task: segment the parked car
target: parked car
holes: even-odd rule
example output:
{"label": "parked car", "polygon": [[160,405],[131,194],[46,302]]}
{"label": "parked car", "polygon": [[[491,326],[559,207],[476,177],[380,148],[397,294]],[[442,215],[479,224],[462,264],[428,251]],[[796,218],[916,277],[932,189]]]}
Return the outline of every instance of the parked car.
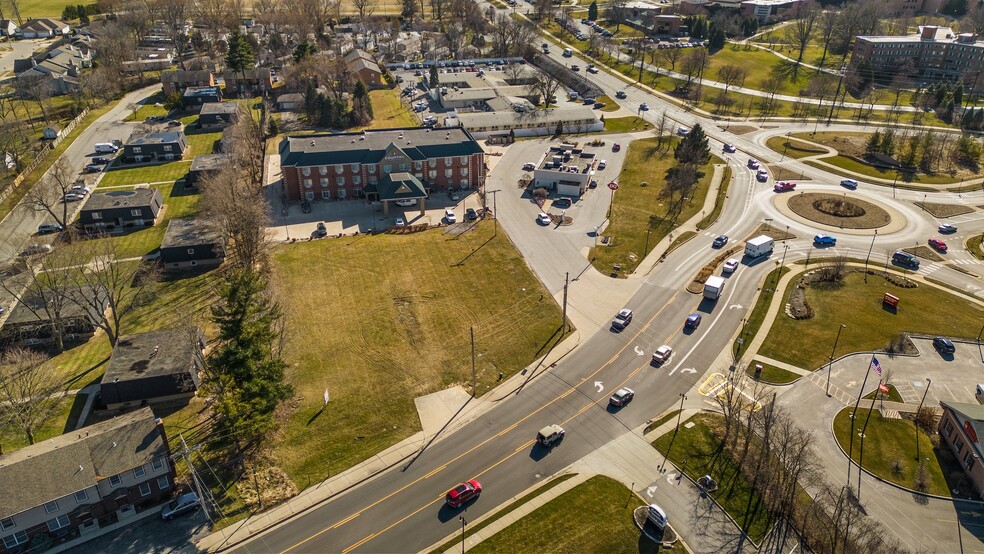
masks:
{"label": "parked car", "polygon": [[819,245],[836,245],[836,237],[824,234],[819,234],[814,237],[814,244]]}
{"label": "parked car", "polygon": [[304,200],[301,204],[302,209],[303,213],[311,213],[312,209],[312,205],[311,205],[310,201]]}
{"label": "parked car", "polygon": [[401,199],[403,200],[398,200],[394,203],[400,207],[412,207],[417,205],[417,199]]}
{"label": "parked car", "polygon": [[592,179],[589,184],[589,188],[592,189],[594,189],[598,187],[598,182],[596,179]]}
{"label": "parked car", "polygon": [[452,224],[456,223],[456,217],[455,212],[447,208],[444,213],[444,218],[448,224]]}
{"label": "parked car", "polygon": [[955,353],[955,347],[953,343],[950,339],[943,337],[935,337],[933,340],[933,345],[936,350],[941,354],[951,354]]}
{"label": "parked car", "polygon": [[853,190],[858,189],[858,182],[853,179],[843,179],[840,183],[843,187]]}
{"label": "parked car", "polygon": [[714,238],[712,243],[712,247],[716,248],[720,248],[724,246],[728,243],[729,239],[728,235],[720,235]]}
{"label": "parked car", "polygon": [[672,355],[672,348],[667,345],[662,345],[654,352],[652,356],[652,360],[653,364],[657,365],[661,365],[667,361]]}
{"label": "parked car", "polygon": [[42,235],[55,232],[61,232],[63,229],[62,225],[54,223],[44,223],[38,226],[38,234]]}
{"label": "parked car", "polygon": [[569,209],[572,205],[572,201],[568,198],[559,198],[552,201],[552,206],[559,209]]}
{"label": "parked car", "polygon": [[462,198],[461,197],[459,193],[455,191],[449,191],[448,194],[449,194],[449,198],[453,201],[458,201]]}
{"label": "parked car", "polygon": [[603,102],[596,102],[593,104],[593,108],[596,109],[600,109],[605,107],[607,103]]}
{"label": "parked car", "polygon": [[94,173],[102,171],[103,167],[102,165],[92,163],[88,164],[84,167],[84,173]]}
{"label": "parked car", "polygon": [[522,166],[522,170],[527,171],[531,171],[535,169],[535,164],[532,162],[527,162]]}
{"label": "parked car", "polygon": [[394,223],[395,227],[404,227],[406,226],[406,222],[403,217],[397,217],[394,219]]}
{"label": "parked car", "polygon": [[957,230],[957,226],[950,224],[941,224],[938,228],[938,232],[947,234],[951,233],[955,233]]}
{"label": "parked car", "polygon": [[774,186],[774,192],[780,193],[781,192],[786,192],[795,190],[796,183],[781,181]]}
{"label": "parked car", "polygon": [[318,222],[316,228],[316,234],[323,237],[327,235],[327,230],[325,224],[322,222]]}
{"label": "parked car", "polygon": [[687,319],[684,327],[694,329],[698,328],[700,324],[702,319],[702,314],[696,312],[690,314]]}
{"label": "parked car", "polygon": [[470,480],[459,484],[447,492],[446,497],[446,502],[449,507],[454,508],[459,508],[465,503],[475,498],[479,497],[482,491],[482,485],[476,480]]}
{"label": "parked car", "polygon": [[80,184],[76,184],[71,187],[70,192],[83,196],[88,195],[91,191],[90,187]]}
{"label": "parked car", "polygon": [[617,99],[623,99],[627,98],[627,93],[622,90],[618,90],[615,95]]}
{"label": "parked car", "polygon": [[84,195],[73,192],[69,192],[63,196],[62,201],[64,203],[72,202],[82,200],[84,197]]}
{"label": "parked car", "polygon": [[726,261],[723,266],[723,274],[730,274],[737,270],[739,266],[739,260],[732,258]]}
{"label": "parked car", "polygon": [[933,248],[942,253],[946,253],[948,249],[947,245],[944,241],[934,238],[928,239],[928,244]]}
{"label": "parked car", "polygon": [[176,517],[187,513],[196,512],[200,509],[200,505],[198,497],[195,492],[189,492],[182,495],[168,503],[161,509],[161,517],[166,521],[170,521]]}
{"label": "parked car", "polygon": [[478,219],[478,217],[477,213],[474,209],[470,208],[467,208],[465,214],[465,219],[471,221]]}
{"label": "parked car", "polygon": [[620,143],[614,143],[612,147],[612,152],[616,152],[620,151],[621,147]]}
{"label": "parked car", "polygon": [[735,153],[736,151],[736,147],[732,144],[724,144],[723,149],[724,152],[729,153]]}
{"label": "parked car", "polygon": [[92,164],[97,164],[102,165],[109,164],[112,160],[112,158],[102,157],[95,157],[93,158],[92,159]]}
{"label": "parked car", "polygon": [[609,405],[616,407],[622,407],[631,401],[634,397],[634,390],[624,387],[617,390],[611,397],[609,401]]}
{"label": "parked car", "polygon": [[630,323],[633,317],[633,311],[627,308],[623,308],[616,315],[611,324],[612,328],[618,331],[624,330]]}
{"label": "parked car", "polygon": [[544,225],[550,225],[552,222],[550,216],[544,212],[540,212],[537,217],[537,223]]}
{"label": "parked car", "polygon": [[598,170],[603,170],[606,168],[607,164],[607,160],[603,159],[598,162],[597,167]]}

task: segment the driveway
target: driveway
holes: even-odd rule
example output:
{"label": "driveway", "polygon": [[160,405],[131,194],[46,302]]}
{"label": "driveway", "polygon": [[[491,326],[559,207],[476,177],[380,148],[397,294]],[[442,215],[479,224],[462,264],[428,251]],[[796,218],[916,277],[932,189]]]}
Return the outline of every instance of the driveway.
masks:
{"label": "driveway", "polygon": [[75,547],[74,551],[83,554],[95,554],[109,552],[124,554],[191,554],[198,551],[192,544],[207,534],[209,527],[204,514],[200,511],[166,522],[159,517],[150,517],[120,529],[120,530],[92,540]]}
{"label": "driveway", "polygon": [[34,40],[18,40],[5,43],[2,45],[11,49],[0,51],[0,79],[5,79],[13,76],[14,59],[21,59],[29,57],[37,50],[42,50],[55,40],[52,39],[38,39]]}

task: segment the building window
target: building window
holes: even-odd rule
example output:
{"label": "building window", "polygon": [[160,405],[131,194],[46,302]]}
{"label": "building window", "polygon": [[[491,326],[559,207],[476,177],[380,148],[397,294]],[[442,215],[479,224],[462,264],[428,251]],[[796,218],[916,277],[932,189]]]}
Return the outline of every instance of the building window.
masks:
{"label": "building window", "polygon": [[953,420],[951,419],[947,419],[943,427],[944,432],[949,433],[952,429],[952,424]]}
{"label": "building window", "polygon": [[44,508],[46,513],[50,514],[55,512],[59,510],[59,506],[57,500],[53,500],[44,504]]}
{"label": "building window", "polygon": [[170,145],[165,145],[164,144],[163,149],[166,152],[168,152],[172,151],[172,146]]}
{"label": "building window", "polygon": [[84,502],[89,499],[88,498],[87,492],[85,490],[82,490],[78,491],[74,494],[76,502],[76,503],[80,503]]}
{"label": "building window", "polygon": [[320,185],[323,187],[327,187],[329,184],[329,179],[327,178],[321,178],[320,181]]}
{"label": "building window", "polygon": [[370,173],[375,173],[377,170],[377,165],[375,164],[371,164],[367,165],[367,171]]}
{"label": "building window", "polygon": [[142,152],[142,148],[140,147],[133,147],[132,150],[132,152],[136,154],[140,154]]}
{"label": "building window", "polygon": [[452,158],[450,157],[446,157],[444,161],[444,165],[447,166],[453,165],[452,164]]}
{"label": "building window", "polygon": [[337,177],[336,180],[336,185],[339,186],[344,186],[345,182],[344,177]]}
{"label": "building window", "polygon": [[50,520],[47,523],[48,529],[53,532],[65,527],[67,527],[70,523],[70,519],[67,515],[63,515]]}
{"label": "building window", "polygon": [[130,215],[134,217],[140,217],[141,215],[141,210],[139,209],[131,209]]}
{"label": "building window", "polygon": [[309,191],[305,192],[305,199],[309,201],[313,201],[314,199],[314,194],[312,191]]}
{"label": "building window", "polygon": [[340,175],[344,173],[344,169],[343,165],[337,165],[335,166],[336,174]]}
{"label": "building window", "polygon": [[0,519],[0,530],[6,530],[15,527],[15,523],[11,516],[7,518]]}
{"label": "building window", "polygon": [[155,471],[159,471],[163,469],[164,469],[165,465],[163,458],[155,458],[152,463],[152,466]]}
{"label": "building window", "polygon": [[26,543],[28,541],[28,537],[26,531],[20,531],[12,535],[4,537],[3,541],[6,548],[12,548],[20,544]]}
{"label": "building window", "polygon": [[469,188],[470,184],[468,180],[469,179],[461,179],[460,184],[461,182],[460,186],[463,190]]}
{"label": "building window", "polygon": [[101,212],[92,212],[91,214],[91,218],[94,220],[100,220],[102,219],[102,215]]}
{"label": "building window", "polygon": [[467,165],[468,159],[468,157],[466,156],[461,156],[460,159],[460,164],[463,165]]}
{"label": "building window", "polygon": [[311,175],[310,174],[310,167],[303,167],[301,170],[302,175],[307,176]]}
{"label": "building window", "polygon": [[322,194],[322,199],[325,200],[329,200],[330,198],[330,191],[326,190],[323,190],[321,194]]}
{"label": "building window", "polygon": [[453,173],[453,170],[451,169],[446,169],[445,172],[445,178],[451,178]]}
{"label": "building window", "polygon": [[313,184],[311,179],[304,179],[303,181],[304,187],[309,189],[312,188]]}
{"label": "building window", "polygon": [[115,475],[110,477],[110,482],[111,486],[116,487],[120,486],[122,483],[122,479],[120,475]]}
{"label": "building window", "polygon": [[352,172],[356,172],[359,171],[359,164],[357,163],[352,163],[351,166],[351,170]]}
{"label": "building window", "polygon": [[353,191],[353,195],[356,197],[358,197],[362,195],[362,189],[360,188],[354,188]]}
{"label": "building window", "polygon": [[376,176],[369,176],[369,184],[374,185],[376,185],[378,181]]}
{"label": "building window", "polygon": [[954,444],[954,448],[958,453],[962,451],[963,449],[964,443],[960,437],[959,436],[955,439]]}
{"label": "building window", "polygon": [[404,171],[404,172],[409,170],[409,164],[405,163],[400,163],[399,166],[400,171]]}
{"label": "building window", "polygon": [[354,176],[352,179],[352,183],[355,185],[360,185],[361,183],[361,177],[359,176]]}
{"label": "building window", "polygon": [[325,175],[328,173],[328,169],[327,166],[322,166],[321,168],[320,166],[319,172],[321,175]]}
{"label": "building window", "polygon": [[428,176],[430,180],[436,179],[437,175],[437,171],[435,170],[431,170],[428,172]]}
{"label": "building window", "polygon": [[464,167],[460,168],[459,172],[461,176],[467,176],[468,174],[468,169],[467,167]]}
{"label": "building window", "polygon": [[415,169],[418,170],[422,169],[422,165],[423,165],[421,161],[415,161],[414,164]]}
{"label": "building window", "polygon": [[169,488],[170,484],[167,476],[162,476],[157,479],[157,485],[159,490],[163,490]]}
{"label": "building window", "polygon": [[392,164],[385,164],[382,166],[382,170],[384,174],[388,174],[392,172]]}
{"label": "building window", "polygon": [[436,167],[437,160],[433,158],[432,158],[428,160],[428,167],[432,168]]}
{"label": "building window", "polygon": [[151,493],[151,488],[149,484],[145,482],[140,484],[138,488],[139,492],[142,497],[149,496]]}
{"label": "building window", "polygon": [[132,470],[133,475],[136,479],[137,478],[144,476],[146,472],[144,466],[138,466]]}

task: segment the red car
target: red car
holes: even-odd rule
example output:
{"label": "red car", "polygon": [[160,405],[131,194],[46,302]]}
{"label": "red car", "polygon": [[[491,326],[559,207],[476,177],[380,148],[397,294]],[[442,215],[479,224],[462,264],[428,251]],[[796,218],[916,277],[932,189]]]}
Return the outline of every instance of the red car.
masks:
{"label": "red car", "polygon": [[781,181],[774,185],[774,192],[784,192],[791,191],[795,190],[796,183]]}
{"label": "red car", "polygon": [[469,480],[458,485],[449,491],[446,496],[446,502],[449,507],[454,508],[458,508],[470,500],[479,496],[482,491],[482,485],[476,480]]}
{"label": "red car", "polygon": [[928,244],[935,249],[940,252],[945,253],[947,252],[948,248],[945,242],[935,238],[931,238],[933,239],[929,239]]}
{"label": "red car", "polygon": [[621,147],[619,143],[614,143],[612,147],[612,152],[617,152],[619,151]]}

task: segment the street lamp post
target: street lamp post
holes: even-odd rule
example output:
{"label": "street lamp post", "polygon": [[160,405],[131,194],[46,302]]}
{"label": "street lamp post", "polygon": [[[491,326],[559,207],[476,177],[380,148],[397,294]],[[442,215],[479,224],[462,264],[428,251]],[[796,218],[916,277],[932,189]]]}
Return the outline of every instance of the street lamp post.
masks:
{"label": "street lamp post", "polygon": [[735,357],[735,364],[737,365],[740,360],[742,347],[745,341],[745,329],[747,322],[747,318],[742,318],[741,322],[743,326],[739,335],[738,345]]}
{"label": "street lamp post", "polygon": [[647,229],[646,241],[645,246],[643,258],[644,258],[648,255],[649,249],[648,247],[652,228],[651,226],[648,226]]}
{"label": "street lamp post", "polygon": [[[678,431],[682,417],[683,404],[687,397],[684,393],[679,393],[678,395],[680,398],[680,408],[678,412],[678,419],[674,433],[674,438]],[[658,469],[658,473],[662,473],[666,462],[668,458],[669,450],[669,446],[666,453],[664,456],[664,460]],[[672,446],[672,442],[671,440],[670,446]]]}
{"label": "street lamp post", "polygon": [[847,326],[844,324],[840,324],[831,353],[829,357],[828,370],[827,376],[826,391],[826,395],[828,398],[832,396],[829,391],[832,363],[841,331]]}
{"label": "street lamp post", "polygon": [[866,284],[867,282],[868,268],[868,264],[871,253],[872,252],[874,243],[877,237],[878,231],[879,230],[875,229],[871,244],[865,260],[865,267],[864,280]]}
{"label": "street lamp post", "polygon": [[789,143],[790,138],[790,134],[788,131],[786,135],[787,139],[784,144],[784,148],[782,156],[780,160],[780,163],[782,163],[786,155]]}
{"label": "street lamp post", "polygon": [[462,554],[464,554],[465,550],[465,527],[467,522],[463,516],[459,516],[458,518],[461,523],[461,550]]}
{"label": "street lamp post", "polygon": [[931,378],[926,378],[927,384],[926,388],[922,397],[918,408],[917,408],[915,424],[916,450],[916,461],[920,460],[919,430],[918,421],[919,423],[919,414],[921,410],[931,384]]}

